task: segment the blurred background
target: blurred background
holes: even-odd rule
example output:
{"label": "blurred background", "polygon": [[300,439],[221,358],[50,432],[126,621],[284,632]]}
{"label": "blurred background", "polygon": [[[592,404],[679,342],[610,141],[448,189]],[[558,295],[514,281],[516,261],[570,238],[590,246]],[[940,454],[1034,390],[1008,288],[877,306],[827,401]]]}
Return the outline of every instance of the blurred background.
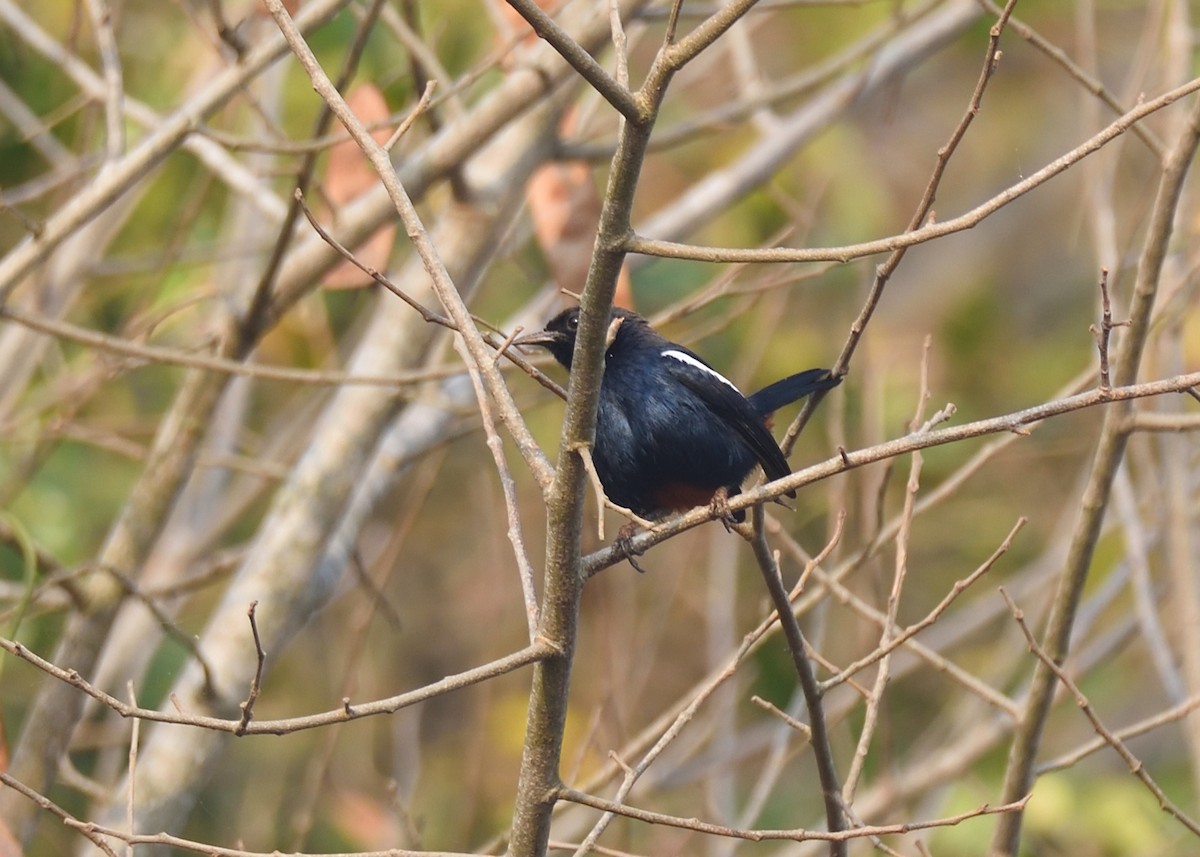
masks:
{"label": "blurred background", "polygon": [[[292,206],[297,185],[317,222],[416,301],[442,311],[375,175],[322,104],[262,7],[252,2],[0,2],[0,632],[126,702],[235,718],[257,666],[245,611],[255,599],[267,667],[254,718],[286,718],[401,693],[521,649],[530,640],[502,486],[453,338],[340,259]],[[943,818],[996,802],[1016,714],[1035,662],[996,587],[1002,585],[1040,630],[1072,530],[1103,413],[1089,408],[1017,434],[971,440],[926,451],[910,530],[897,541],[912,459],[885,460],[806,487],[791,510],[769,508],[789,587],[846,516],[839,540],[805,582],[800,618],[826,677],[877,648],[899,554],[907,565],[897,624],[919,622],[1027,519],[1006,553],[894,658],[853,804],[865,824]],[[721,247],[839,247],[903,232],[980,77],[996,9],[968,0],[766,0],[671,82],[637,192],[633,224],[639,235]],[[313,0],[291,11],[357,114],[386,140],[434,81],[431,100],[392,149],[393,161],[472,313],[502,332],[538,326],[582,287],[619,123],[614,112],[498,1]],[[841,386],[823,402],[790,457],[796,468],[909,433],[927,360],[928,415],[953,402],[955,425],[1020,410],[1096,385],[1101,270],[1118,320],[1125,318],[1162,159],[1191,107],[1186,98],[965,231],[912,248],[889,281]],[[639,562],[606,569],[586,584],[563,763],[565,782],[607,797],[621,778],[612,756],[634,765],[674,715],[739,659],[629,796],[637,807],[746,828],[821,827],[823,806],[807,742],[752,696],[800,717],[804,710],[785,645],[774,635],[737,654],[770,609],[748,546],[712,523],[651,549]],[[232,736],[179,725],[142,723],[135,793],[138,828],[240,849],[319,852],[409,848],[497,853],[510,823],[530,684],[526,668],[389,715],[278,736]],[[1128,744],[1184,813],[1198,812],[1200,667],[1197,504],[1196,401],[1175,395],[1138,404],[1181,431],[1133,433],[1093,563],[1067,667],[1111,730],[1161,719]],[[1196,6],[1183,0],[1021,0],[977,116],[947,166],[930,219],[945,221],[979,206],[1085,142],[1125,111],[1194,77]],[[747,390],[839,357],[883,256],[838,263],[740,265],[632,257],[618,296]],[[1107,746],[1074,757],[1096,734],[1066,694],[1051,712],[1023,841],[1028,855],[1192,855],[1200,846]],[[128,793],[131,723],[9,654],[0,659],[0,718],[9,772],[81,819],[121,827]],[[1200,367],[1195,182],[1182,197],[1140,379],[1167,378]],[[729,840],[619,819],[600,838],[604,854],[824,853],[817,845]],[[0,802],[9,835],[29,855],[93,853],[84,838],[9,789]],[[826,696],[838,764],[851,768],[878,664]],[[988,817],[884,840],[901,854],[984,855],[995,821]],[[541,492],[502,428],[524,543],[539,587],[546,524]],[[635,88],[661,45],[668,4],[627,0],[619,8]],[[615,67],[608,5],[577,0],[547,7],[609,70]],[[554,460],[563,403],[508,366],[508,385],[543,449]],[[575,849],[599,813],[561,806],[551,846]],[[685,2],[681,33],[717,6]],[[589,497],[587,547],[600,547]]]}

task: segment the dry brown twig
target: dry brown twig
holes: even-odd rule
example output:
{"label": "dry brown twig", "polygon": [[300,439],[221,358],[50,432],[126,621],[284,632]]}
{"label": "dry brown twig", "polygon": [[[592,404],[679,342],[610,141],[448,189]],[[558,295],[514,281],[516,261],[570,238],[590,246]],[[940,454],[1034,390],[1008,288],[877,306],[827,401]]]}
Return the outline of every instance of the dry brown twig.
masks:
{"label": "dry brown twig", "polygon": [[956,825],[973,818],[1022,810],[1029,798],[1010,804],[996,806],[986,805],[952,816],[928,821],[856,827],[831,832],[805,829],[742,829],[650,811],[596,797],[574,789],[563,787],[558,790],[558,796],[562,799],[651,824],[658,824],[710,835],[742,839],[755,842],[781,840],[798,842],[815,841],[844,844],[855,839],[904,834],[915,831]]}
{"label": "dry brown twig", "polygon": [[253,709],[261,689],[266,654],[262,647],[256,618],[257,600],[251,602],[247,610],[247,617],[250,625],[255,646],[256,666],[247,699],[238,705],[242,713],[234,734],[240,736],[245,734],[253,718]]}
{"label": "dry brown twig", "polygon": [[33,653],[22,644],[6,638],[0,638],[0,649],[27,662],[60,681],[73,687],[124,717],[134,717],[144,720],[192,726],[239,735],[267,734],[280,735],[371,716],[393,713],[402,708],[485,681],[536,662],[554,652],[554,648],[544,640],[539,640],[519,651],[416,689],[387,698],[358,703],[345,700],[341,707],[318,714],[273,720],[253,720],[243,725],[242,720],[189,714],[177,708],[176,713],[131,706],[97,688],[73,670],[63,669]]}
{"label": "dry brown twig", "polygon": [[530,643],[535,643],[540,622],[540,613],[535,586],[534,571],[526,549],[514,480],[504,455],[503,441],[497,430],[486,390],[479,372],[460,342],[456,341],[455,346],[463,359],[473,386],[484,429],[487,447],[491,453],[501,486],[508,525],[506,531],[516,562],[525,610]]}
{"label": "dry brown twig", "polygon": [[593,459],[590,445],[582,444],[575,448],[576,453],[581,457],[592,487],[597,508],[597,537],[603,541],[605,537],[604,514],[605,509],[610,509],[622,515],[629,521],[648,531],[652,531],[658,528],[657,522],[642,517],[632,510],[615,503],[608,498],[605,492]]}
{"label": "dry brown twig", "polygon": [[336,387],[361,385],[368,386],[401,387],[416,385],[462,373],[461,366],[451,366],[398,373],[388,376],[373,376],[333,370],[323,371],[253,363],[208,354],[196,353],[160,346],[144,344],[87,329],[70,323],[48,318],[6,304],[0,307],[0,318],[7,319],[44,333],[100,351],[131,358],[138,363],[172,365],[241,377],[298,384]]}
{"label": "dry brown twig", "polygon": [[[1164,725],[1178,721],[1200,708],[1200,694],[1181,703],[1138,722],[1112,732],[1113,736],[1122,741],[1145,734]],[[1069,769],[1088,756],[1112,744],[1103,736],[1100,735],[1074,750],[1047,761],[1038,767],[1038,775]]]}
{"label": "dry brown twig", "polygon": [[1099,358],[1099,385],[1102,390],[1110,387],[1109,359],[1109,344],[1113,328],[1128,326],[1129,321],[1113,322],[1108,286],[1108,277],[1110,271],[1106,268],[1101,270],[1099,286],[1102,302],[1102,314],[1100,323],[1091,325],[1089,329],[1096,341]]}

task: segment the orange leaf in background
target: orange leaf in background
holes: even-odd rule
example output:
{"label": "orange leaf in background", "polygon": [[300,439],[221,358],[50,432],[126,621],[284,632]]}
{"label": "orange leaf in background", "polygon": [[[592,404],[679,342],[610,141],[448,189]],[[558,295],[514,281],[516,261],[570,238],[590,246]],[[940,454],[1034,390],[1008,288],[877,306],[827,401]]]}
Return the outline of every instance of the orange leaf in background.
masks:
{"label": "orange leaf in background", "polygon": [[[4,820],[0,818],[0,857],[22,857],[23,852],[18,841]],[[3,728],[3,718],[0,716],[0,771],[7,771],[9,761],[7,743]]]}
{"label": "orange leaf in background", "polygon": [[378,795],[369,795],[356,791],[339,791],[334,802],[336,808],[331,820],[341,833],[355,843],[357,847],[368,849],[386,849],[406,840],[406,835],[396,816],[396,812],[384,802],[380,801]]}
{"label": "orange leaf in background", "polygon": [[[260,2],[255,2],[252,10],[249,14],[262,18],[270,20],[271,16],[269,11],[264,4]],[[299,0],[283,0],[283,6],[289,15],[294,16],[298,13],[300,4]]]}
{"label": "orange leaf in background", "polygon": [[[335,220],[337,210],[371,188],[379,181],[378,176],[357,145],[350,139],[336,144],[331,148],[323,186],[325,195],[333,207]],[[387,104],[378,88],[369,83],[358,86],[351,90],[346,99],[348,104],[362,122],[369,123],[385,119],[389,114]],[[363,264],[381,271],[387,264],[395,234],[395,223],[382,228],[354,251],[356,256]],[[349,262],[343,261],[331,270],[322,283],[327,288],[360,288],[371,284],[372,280]],[[380,143],[387,141],[391,131],[385,127],[373,132],[373,137]]]}
{"label": "orange leaf in background", "polygon": [[[494,0],[493,6],[510,29],[511,33],[524,34],[521,40],[523,44],[527,45],[537,40],[537,36],[522,16],[503,0]],[[547,12],[553,15],[554,9],[558,4],[552,0],[536,0],[538,6]],[[496,35],[498,41],[504,41],[504,34],[498,29]]]}
{"label": "orange leaf in background", "polygon": [[23,857],[23,852],[19,843],[4,821],[0,818],[0,857]]}
{"label": "orange leaf in background", "polygon": [[[592,255],[602,202],[593,180],[593,171],[589,165],[580,162],[547,164],[536,171],[529,181],[526,194],[536,238],[554,278],[560,288],[577,293],[582,290]],[[622,267],[615,299],[616,305],[633,309],[633,298],[627,270]],[[574,124],[573,113],[563,119],[562,130],[567,133]]]}
{"label": "orange leaf in background", "polygon": [[[556,162],[543,166],[531,176],[526,192],[536,237],[555,281],[561,288],[577,294],[582,290],[591,258],[601,207],[600,198],[592,179],[593,171],[588,164]],[[527,45],[538,38],[521,16],[506,1],[494,0],[493,6],[509,26],[512,33],[526,33],[521,42]],[[633,309],[633,297],[627,269],[621,268],[614,303],[618,306]],[[577,116],[573,109],[565,114],[559,131],[565,136],[575,128]],[[539,7],[552,15],[559,4],[556,0],[536,0]],[[497,32],[497,42],[503,42],[502,34]]]}

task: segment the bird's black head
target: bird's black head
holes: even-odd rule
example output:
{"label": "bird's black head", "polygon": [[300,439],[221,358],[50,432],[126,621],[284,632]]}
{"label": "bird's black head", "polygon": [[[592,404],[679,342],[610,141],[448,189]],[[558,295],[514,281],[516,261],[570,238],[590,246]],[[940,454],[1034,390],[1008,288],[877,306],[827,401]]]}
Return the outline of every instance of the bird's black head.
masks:
{"label": "bird's black head", "polygon": [[[545,347],[560,364],[570,371],[581,311],[579,307],[572,307],[560,313],[550,320],[542,331],[516,338],[514,345],[534,345]],[[643,331],[652,336],[656,335],[645,319],[632,311],[621,308],[613,308],[611,317],[612,323],[620,322],[614,328],[610,326],[608,350],[619,348],[626,342],[635,338]]]}

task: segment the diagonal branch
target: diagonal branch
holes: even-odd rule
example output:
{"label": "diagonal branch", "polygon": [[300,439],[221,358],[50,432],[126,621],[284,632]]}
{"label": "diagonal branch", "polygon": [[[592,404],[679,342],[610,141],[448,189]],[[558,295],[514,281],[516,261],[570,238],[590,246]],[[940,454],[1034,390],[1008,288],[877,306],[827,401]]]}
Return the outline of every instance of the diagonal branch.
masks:
{"label": "diagonal branch", "polygon": [[[797,620],[792,610],[788,592],[783,583],[777,560],[766,539],[762,507],[758,506],[754,516],[754,530],[751,542],[755,558],[766,585],[779,620],[799,679],[808,711],[812,745],[824,800],[828,831],[833,835],[845,830],[848,825],[842,797],[842,792],[830,742],[822,700],[823,694],[807,652],[805,641]],[[829,854],[833,857],[845,857],[846,851],[844,840],[831,839]]]}
{"label": "diagonal branch", "polygon": [[[1008,414],[938,430],[916,433],[859,450],[849,451],[795,472],[786,477],[754,487],[730,499],[727,505],[730,511],[745,509],[841,472],[923,449],[1002,432],[1027,434],[1044,420],[1090,407],[1169,393],[1184,393],[1200,385],[1200,371],[1157,381],[1085,392]],[[629,540],[628,548],[639,553],[686,530],[716,519],[717,513],[707,508],[698,508],[661,522],[654,532],[640,533]],[[624,549],[610,544],[584,558],[583,571],[589,576],[624,560]]]}
{"label": "diagonal branch", "polygon": [[617,81],[549,15],[531,0],[507,0],[508,4],[529,23],[538,36],[548,43],[603,97],[628,120],[636,124],[644,123],[647,119],[645,107],[628,89]]}

